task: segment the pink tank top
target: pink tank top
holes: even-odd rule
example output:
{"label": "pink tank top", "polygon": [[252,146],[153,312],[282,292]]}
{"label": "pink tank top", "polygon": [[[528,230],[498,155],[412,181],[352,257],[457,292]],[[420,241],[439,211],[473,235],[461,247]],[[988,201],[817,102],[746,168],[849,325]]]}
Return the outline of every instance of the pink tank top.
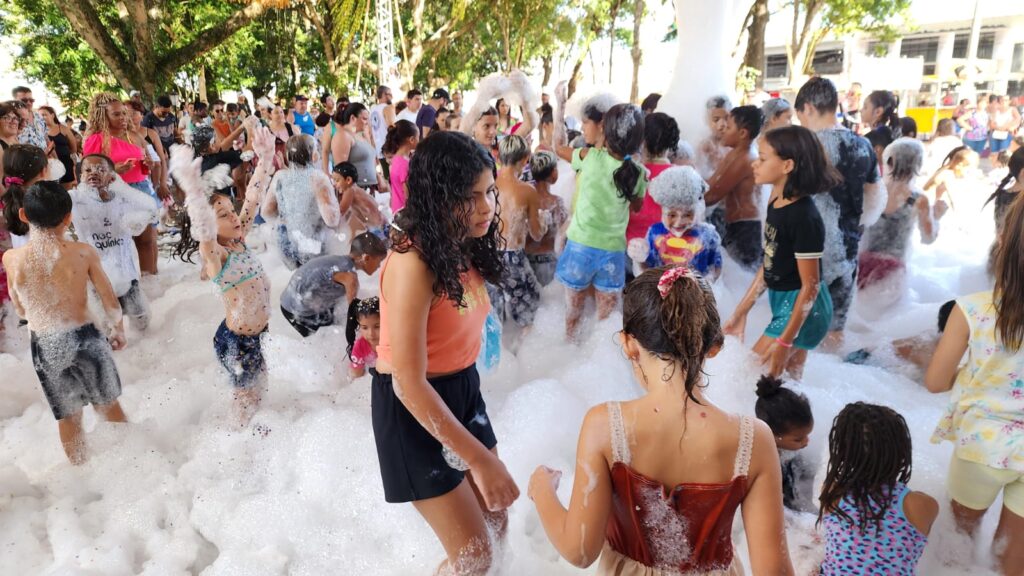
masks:
{"label": "pink tank top", "polygon": [[115,164],[123,162],[129,159],[135,159],[136,161],[132,168],[119,176],[127,183],[132,184],[137,183],[147,178],[142,169],[143,165],[144,152],[140,147],[133,144],[117,138],[109,137],[109,153],[103,151],[103,145],[104,133],[94,133],[85,140],[83,147],[83,154],[103,154],[108,156]]}

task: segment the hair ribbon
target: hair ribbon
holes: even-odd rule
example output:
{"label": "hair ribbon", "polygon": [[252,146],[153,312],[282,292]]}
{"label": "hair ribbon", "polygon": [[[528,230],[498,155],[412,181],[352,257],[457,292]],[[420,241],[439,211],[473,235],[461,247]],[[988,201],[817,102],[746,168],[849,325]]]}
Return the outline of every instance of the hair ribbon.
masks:
{"label": "hair ribbon", "polygon": [[696,280],[694,273],[688,266],[676,266],[668,269],[664,272],[658,282],[658,290],[662,298],[666,298],[675,282],[681,278],[686,278]]}
{"label": "hair ribbon", "polygon": [[12,184],[19,185],[24,185],[24,181],[22,178],[14,176],[8,176],[4,178],[4,186],[8,186]]}
{"label": "hair ribbon", "polygon": [[632,156],[630,154],[626,154],[624,157],[623,161],[626,162],[628,162],[632,160]]}

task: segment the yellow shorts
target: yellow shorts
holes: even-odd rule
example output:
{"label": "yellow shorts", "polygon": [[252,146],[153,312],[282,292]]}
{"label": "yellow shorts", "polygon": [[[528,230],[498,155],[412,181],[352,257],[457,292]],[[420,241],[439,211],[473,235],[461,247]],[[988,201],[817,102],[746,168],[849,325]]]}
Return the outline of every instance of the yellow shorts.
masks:
{"label": "yellow shorts", "polygon": [[1024,517],[1024,474],[1010,470],[999,469],[965,460],[953,455],[951,459],[948,480],[948,490],[951,498],[961,505],[974,510],[987,510],[1002,491],[1004,507],[1019,516]]}

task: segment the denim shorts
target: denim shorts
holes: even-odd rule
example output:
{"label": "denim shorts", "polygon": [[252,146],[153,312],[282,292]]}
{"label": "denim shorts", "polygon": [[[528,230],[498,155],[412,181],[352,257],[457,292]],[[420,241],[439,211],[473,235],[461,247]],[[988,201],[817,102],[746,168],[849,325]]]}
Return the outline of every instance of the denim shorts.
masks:
{"label": "denim shorts", "polygon": [[[798,334],[792,343],[794,347],[807,350],[813,350],[827,336],[832,319],[833,311],[832,301],[827,285],[821,283],[817,297]],[[789,322],[795,303],[800,291],[779,291],[768,289],[769,299],[772,315],[772,320],[765,330],[764,335],[774,339],[780,337]]]}
{"label": "denim shorts", "polygon": [[560,282],[572,290],[581,291],[592,285],[599,292],[621,292],[625,285],[625,270],[626,256],[625,252],[613,252],[587,246],[569,240],[559,258],[556,272],[556,276]]}
{"label": "denim shorts", "polygon": [[[131,187],[152,197],[157,206],[160,210],[163,206],[162,202],[159,198],[154,188],[150,179],[147,177],[137,182],[128,184]],[[155,228],[157,226],[156,222],[149,225]]]}

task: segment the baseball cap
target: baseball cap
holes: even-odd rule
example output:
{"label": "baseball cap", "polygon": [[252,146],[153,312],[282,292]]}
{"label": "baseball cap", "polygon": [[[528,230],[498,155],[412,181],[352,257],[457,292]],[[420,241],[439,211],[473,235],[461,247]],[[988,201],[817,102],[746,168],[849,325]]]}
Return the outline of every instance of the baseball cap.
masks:
{"label": "baseball cap", "polygon": [[294,99],[296,101],[308,101],[308,99],[306,96],[299,94],[301,95],[296,95]]}
{"label": "baseball cap", "polygon": [[451,99],[449,94],[446,90],[442,88],[438,88],[433,92],[432,99],[444,99],[449,102]]}

